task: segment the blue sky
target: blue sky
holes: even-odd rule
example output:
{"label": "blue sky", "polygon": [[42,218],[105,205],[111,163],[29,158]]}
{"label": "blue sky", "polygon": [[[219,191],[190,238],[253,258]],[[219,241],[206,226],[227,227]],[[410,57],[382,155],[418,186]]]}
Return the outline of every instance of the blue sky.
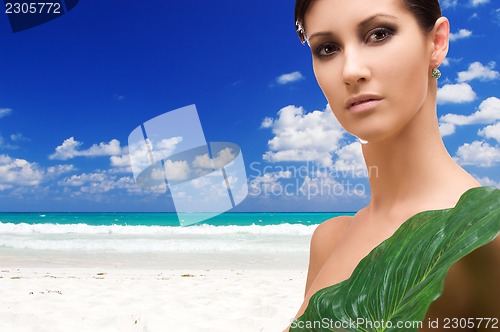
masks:
{"label": "blue sky", "polygon": [[[353,137],[343,132],[326,108],[327,103],[313,77],[309,48],[301,45],[294,31],[292,2],[280,0],[204,1],[150,1],[144,4],[130,1],[81,1],[73,10],[50,22],[18,33],[12,33],[7,16],[0,12],[0,61],[2,68],[0,83],[0,211],[173,211],[172,200],[168,192],[149,191],[136,187],[128,161],[128,136],[132,130],[144,122],[168,111],[196,103],[206,140],[233,142],[241,147],[249,182],[249,196],[234,211],[355,211],[368,202],[369,189],[361,163],[359,145]],[[452,38],[448,60],[441,68],[438,114],[445,143],[451,155],[485,185],[500,187],[500,92],[499,55],[500,9],[494,0],[442,0],[444,13],[451,21]]]}

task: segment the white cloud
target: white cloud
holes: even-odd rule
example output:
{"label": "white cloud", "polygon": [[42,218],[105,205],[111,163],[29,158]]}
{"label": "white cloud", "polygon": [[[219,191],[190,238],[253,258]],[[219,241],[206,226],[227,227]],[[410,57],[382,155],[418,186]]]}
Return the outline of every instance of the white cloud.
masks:
{"label": "white cloud", "polygon": [[270,128],[273,124],[273,119],[269,117],[268,117],[264,118],[264,119],[261,124],[261,128]]}
{"label": "white cloud", "polygon": [[486,176],[484,177],[480,177],[477,175],[473,175],[474,178],[483,186],[494,187],[498,189],[500,189],[500,182],[495,181]]}
{"label": "white cloud", "polygon": [[227,184],[231,187],[235,187],[236,184],[238,184],[239,180],[236,176],[229,176],[225,179],[227,180]]}
{"label": "white cloud", "polygon": [[133,172],[130,160],[130,155],[128,152],[128,147],[123,147],[122,151],[122,155],[110,156],[110,164],[112,168],[108,170],[111,173],[133,173]]}
{"label": "white cloud", "polygon": [[490,125],[478,131],[478,135],[488,138],[495,139],[499,144],[500,142],[500,122],[495,123],[497,124],[491,125]]}
{"label": "white cloud", "polygon": [[442,64],[442,66],[450,66],[454,64],[459,63],[464,59],[460,58],[447,58],[449,57],[445,58]]}
{"label": "white cloud", "polygon": [[165,163],[164,167],[166,175],[167,180],[170,181],[180,181],[188,179],[190,172],[189,163],[186,161],[176,161],[172,162],[171,160],[167,160]]}
{"label": "white cloud", "polygon": [[[136,186],[134,179],[130,176],[118,176],[105,171],[99,170],[92,173],[84,173],[67,177],[57,183],[61,186],[66,188],[67,192],[76,195],[83,193],[86,194],[97,194],[106,193],[117,189],[121,189],[131,193],[136,193],[142,190]],[[165,185],[163,191],[165,193]],[[76,191],[72,190],[76,189]]]}
{"label": "white cloud", "polygon": [[446,123],[440,123],[439,126],[440,135],[443,137],[451,135],[455,133],[455,126],[454,124]]}
{"label": "white cloud", "polygon": [[366,188],[363,186],[352,186],[347,183],[337,181],[328,175],[326,171],[313,177],[306,176],[299,190],[299,192],[309,199],[312,197],[325,197],[329,198],[333,197],[337,198],[344,197],[351,197],[355,196],[360,197],[366,197]]}
{"label": "white cloud", "polygon": [[[129,142],[129,146],[124,148],[123,151],[128,151],[129,155],[128,159],[132,170],[137,177],[142,171],[150,166],[154,163],[159,162],[170,157],[173,153],[180,142],[182,142],[183,138],[179,136],[173,137],[167,138],[157,141],[151,141],[150,139],[142,140],[135,142]],[[126,163],[126,156],[120,156],[122,157],[112,159],[111,162],[116,166]]]}
{"label": "white cloud", "polygon": [[481,167],[490,167],[494,166],[500,162],[500,148],[492,146],[485,142],[475,141],[471,143],[466,143],[460,147],[457,151],[455,159],[459,164],[464,165],[473,165]]}
{"label": "white cloud", "polygon": [[317,174],[320,176],[312,177],[306,176],[302,184],[299,189],[299,192],[308,197],[308,199],[312,197],[325,195],[329,196],[333,196],[337,192],[343,194],[345,191],[343,184],[336,182],[333,178],[329,177],[325,174]]}
{"label": "white cloud", "polygon": [[341,171],[348,171],[354,173],[365,172],[366,168],[360,142],[354,142],[350,144],[343,147],[336,151],[337,158],[335,158],[334,169]]}
{"label": "white cloud", "polygon": [[103,173],[82,173],[84,174],[77,175],[73,175],[64,179],[63,180],[59,182],[59,184],[64,186],[79,187],[86,183],[91,182],[103,182],[106,178],[105,174]]}
{"label": "white cloud", "polygon": [[474,19],[478,19],[479,17],[478,13],[474,13],[474,15],[473,13],[469,19],[470,20]]}
{"label": "white cloud", "polygon": [[108,143],[101,142],[101,143],[92,145],[91,147],[85,150],[79,150],[83,143],[75,140],[74,137],[70,137],[63,142],[60,146],[56,147],[55,152],[49,156],[49,159],[66,160],[81,156],[87,157],[104,156],[114,156],[122,154],[122,150],[119,140],[113,139]]}
{"label": "white cloud", "polygon": [[280,76],[276,79],[276,82],[281,85],[287,84],[298,81],[304,79],[303,75],[298,71],[295,71],[295,72],[284,74]]}
{"label": "white cloud", "polygon": [[13,158],[7,155],[0,155],[0,190],[10,189],[14,186],[35,186],[41,183],[44,178],[44,170],[35,163],[31,163],[23,159]]}
{"label": "white cloud", "polygon": [[12,134],[10,135],[10,139],[14,142],[26,141],[30,141],[30,139],[24,136],[24,135],[20,133],[15,133],[17,134]]}
{"label": "white cloud", "polygon": [[110,159],[111,166],[116,167],[125,167],[129,169],[130,169],[130,158],[129,154],[124,154],[126,155],[116,156],[111,156]]}
{"label": "white cloud", "polygon": [[0,108],[0,118],[2,118],[8,116],[10,113],[11,115],[12,109],[8,108],[7,108]]}
{"label": "white cloud", "polygon": [[472,31],[471,31],[467,29],[461,29],[456,33],[450,33],[449,39],[451,40],[449,41],[455,41],[461,39],[467,38],[472,36]]}
{"label": "white cloud", "polygon": [[281,170],[277,172],[276,171],[275,176],[278,178],[290,179],[292,176],[292,172],[289,170],[283,171],[285,170]]}
{"label": "white cloud", "polygon": [[0,191],[8,190],[9,189],[13,188],[13,186],[9,184],[4,184],[0,183]]}
{"label": "white cloud", "polygon": [[468,70],[458,73],[458,82],[466,82],[470,81],[474,79],[478,79],[482,81],[494,80],[500,78],[500,72],[493,70],[495,66],[495,62],[489,63],[487,67],[478,62],[473,62],[475,63],[470,64]]}
{"label": "white cloud", "polygon": [[216,157],[211,160],[207,154],[199,155],[195,157],[192,163],[194,167],[199,168],[204,168],[211,169],[213,168],[218,169],[224,167],[237,157],[232,149],[228,147],[219,151]]}
{"label": "white cloud", "polygon": [[485,4],[489,2],[489,0],[471,0],[471,5],[475,7],[476,6],[483,4]]}
{"label": "white cloud", "polygon": [[[483,101],[479,106],[477,111],[470,115],[448,114],[445,115],[440,118],[440,132],[443,137],[454,133],[457,126],[477,124],[491,124],[500,119],[500,100],[496,97],[490,97]],[[500,126],[498,123],[495,125],[489,126],[478,132],[478,134],[487,138],[493,138],[500,142]]]}
{"label": "white cloud", "polygon": [[485,124],[489,124],[494,122],[500,119],[500,99],[496,97],[490,97],[483,101],[479,106],[477,111],[470,115],[447,114],[441,117],[440,120],[443,123],[447,123],[455,125]]}
{"label": "white cloud", "polygon": [[112,177],[106,178],[102,181],[97,181],[88,183],[80,187],[80,191],[84,193],[96,194],[97,193],[105,193],[117,189],[123,189],[128,190],[129,188],[132,193],[137,191],[135,187],[135,181],[130,177],[123,176],[125,177]]}
{"label": "white cloud", "polygon": [[455,7],[457,5],[458,1],[459,0],[442,0],[441,3],[442,8],[446,8]]}
{"label": "white cloud", "polygon": [[13,145],[7,142],[0,132],[0,149],[16,149],[19,147],[14,145]]}
{"label": "white cloud", "polygon": [[256,177],[249,182],[249,191],[251,195],[270,194],[274,192],[283,192],[283,186],[279,180],[282,178],[287,179],[291,178],[292,174],[290,171],[285,171],[281,170],[276,172],[271,172],[265,173]]}
{"label": "white cloud", "polygon": [[[237,177],[229,176],[225,179],[220,176],[220,174],[212,173],[206,176],[195,178],[190,181],[185,183],[182,187],[182,192],[175,185],[170,187],[176,198],[182,198],[183,204],[187,203],[191,205],[192,207],[213,209],[217,204],[217,200],[227,200],[227,186],[228,182],[232,186],[236,185],[239,181]],[[241,193],[233,191],[233,195],[235,194],[241,197]],[[176,202],[181,202],[180,200],[176,200]],[[243,195],[246,196],[246,191]]]}
{"label": "white cloud", "polygon": [[328,105],[324,111],[314,111],[310,113],[305,113],[303,108],[290,105],[281,109],[278,113],[278,117],[274,119],[271,128],[275,137],[268,141],[268,151],[263,155],[263,159],[270,162],[293,161],[314,161],[324,166],[332,166],[332,155],[339,147],[339,143],[346,132],[334,117]]}
{"label": "white cloud", "polygon": [[67,164],[65,165],[61,165],[51,166],[46,169],[46,172],[49,174],[59,175],[64,173],[68,173],[73,171],[77,169],[73,166],[75,165]]}
{"label": "white cloud", "polygon": [[75,167],[70,164],[60,165],[56,165],[45,168],[36,163],[28,161],[24,159],[12,157],[8,155],[2,154],[0,156],[0,191],[16,187],[19,188],[31,187],[40,185],[56,178],[62,174],[74,171]]}
{"label": "white cloud", "polygon": [[10,141],[9,143],[8,139],[4,138],[0,131],[0,149],[10,149],[14,150],[19,148],[19,146],[11,143],[15,143],[23,141],[29,141],[30,139],[25,137],[21,134],[20,133],[14,134],[9,135]]}
{"label": "white cloud", "polygon": [[171,156],[175,150],[177,145],[182,142],[183,138],[179,136],[174,136],[176,137],[165,138],[156,142],[152,142],[148,140],[151,144],[151,146],[155,160],[157,161],[165,159]]}
{"label": "white cloud", "polygon": [[466,83],[461,83],[457,84],[447,84],[442,87],[438,89],[437,96],[437,100],[438,104],[457,103],[465,103],[473,101],[476,99],[476,94],[470,85]]}
{"label": "white cloud", "polygon": [[[443,9],[452,8],[456,7],[459,3],[458,0],[441,0],[440,2],[441,6]],[[479,5],[488,3],[490,1],[488,0],[472,0],[466,1],[469,3],[465,3],[467,2],[463,0],[460,0],[464,6],[471,6],[475,7]]]}
{"label": "white cloud", "polygon": [[[196,178],[190,181],[190,184],[193,188],[200,189],[200,190],[208,187],[213,185],[213,183],[209,177],[198,177],[200,178]],[[185,192],[183,193],[187,194],[187,192]]]}
{"label": "white cloud", "polygon": [[494,97],[490,97],[483,101],[479,106],[477,111],[470,115],[447,114],[441,117],[439,121],[440,123],[440,132],[442,136],[452,135],[455,131],[455,127],[457,126],[476,124],[490,124],[500,119],[500,99]]}

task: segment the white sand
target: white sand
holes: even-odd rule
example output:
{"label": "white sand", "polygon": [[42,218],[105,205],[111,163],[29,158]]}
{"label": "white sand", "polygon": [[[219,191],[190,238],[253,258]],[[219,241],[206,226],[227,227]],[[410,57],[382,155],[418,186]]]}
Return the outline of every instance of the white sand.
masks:
{"label": "white sand", "polygon": [[[243,262],[241,257],[224,257],[226,264],[210,264],[214,269],[203,263],[203,258],[191,257],[190,264],[166,267],[164,261],[156,261],[146,254],[131,257],[123,254],[114,256],[93,255],[93,260],[72,258],[60,253],[47,253],[30,260],[31,253],[0,251],[0,332],[24,332],[121,331],[177,332],[210,331],[218,332],[231,331],[282,331],[301,305],[306,276],[307,257],[287,257],[287,261],[279,260],[280,264],[272,264],[272,260],[261,260],[257,257],[247,256]],[[113,260],[113,266],[101,264]],[[232,262],[236,269],[231,269]]]}

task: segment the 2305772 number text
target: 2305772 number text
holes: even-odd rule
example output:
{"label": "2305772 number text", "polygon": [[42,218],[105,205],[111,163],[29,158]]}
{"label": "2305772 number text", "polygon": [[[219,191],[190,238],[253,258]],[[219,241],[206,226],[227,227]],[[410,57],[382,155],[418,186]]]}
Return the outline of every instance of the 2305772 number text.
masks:
{"label": "2305772 number text", "polygon": [[5,5],[5,13],[8,14],[61,14],[61,4],[56,2],[25,2],[21,3],[17,2],[6,2]]}

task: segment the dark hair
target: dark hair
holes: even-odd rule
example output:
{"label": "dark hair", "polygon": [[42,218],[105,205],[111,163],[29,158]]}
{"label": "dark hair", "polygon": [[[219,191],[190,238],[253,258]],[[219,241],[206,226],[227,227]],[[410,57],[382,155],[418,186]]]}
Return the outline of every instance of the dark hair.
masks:
{"label": "dark hair", "polygon": [[[442,16],[441,8],[438,0],[402,0],[404,5],[415,17],[420,27],[426,32],[430,32],[433,28],[437,19]],[[295,11],[295,20],[297,33],[301,41],[305,43],[306,37],[304,27],[304,18],[309,6],[313,0],[296,0]]]}

